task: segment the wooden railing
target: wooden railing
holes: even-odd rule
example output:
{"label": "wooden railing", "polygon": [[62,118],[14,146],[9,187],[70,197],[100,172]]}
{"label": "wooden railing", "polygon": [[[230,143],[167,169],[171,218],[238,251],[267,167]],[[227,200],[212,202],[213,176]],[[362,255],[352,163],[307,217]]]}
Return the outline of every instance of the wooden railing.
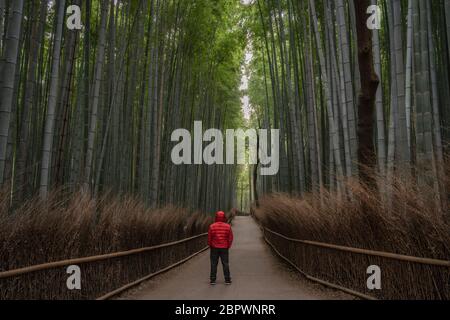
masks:
{"label": "wooden railing", "polygon": [[284,239],[289,241],[308,245],[330,249],[365,255],[376,256],[400,261],[404,261],[422,264],[429,265],[449,267],[450,269],[450,261],[427,258],[423,258],[392,253],[362,249],[344,246],[312,241],[302,240],[290,238],[267,228],[264,228],[265,231],[273,234]]}
{"label": "wooden railing", "polygon": [[[18,298],[45,299],[52,297],[58,299],[106,299],[118,294],[156,275],[169,270],[187,261],[207,249],[207,232],[189,238],[154,246],[94,256],[56,261],[0,272],[0,299],[14,299]],[[71,265],[85,265],[87,270],[82,270],[82,290],[75,290],[71,291],[66,288],[66,280],[69,275],[64,272],[54,270]],[[35,291],[35,296],[32,291],[28,294],[20,288],[32,287],[38,284],[43,285]],[[120,279],[106,279],[105,272],[109,275],[113,273]],[[121,260],[126,260],[122,266]],[[103,271],[103,275],[97,273]],[[51,294],[47,290],[55,292]]]}
{"label": "wooden railing", "polygon": [[[450,293],[450,261],[437,259],[417,257],[386,252],[363,249],[312,241],[291,238],[264,227],[261,227],[263,231],[265,240],[279,256],[291,265],[308,279],[353,295],[363,299],[373,300],[378,298],[397,299],[407,299],[411,297],[399,295],[401,287],[406,287],[410,291],[412,298],[429,299],[449,299]],[[371,265],[379,265],[382,271],[382,290],[368,290],[365,281],[367,277],[366,268]],[[406,276],[402,273],[410,273],[410,276]],[[408,283],[401,283],[406,279]],[[330,275],[330,269],[334,272]]]}

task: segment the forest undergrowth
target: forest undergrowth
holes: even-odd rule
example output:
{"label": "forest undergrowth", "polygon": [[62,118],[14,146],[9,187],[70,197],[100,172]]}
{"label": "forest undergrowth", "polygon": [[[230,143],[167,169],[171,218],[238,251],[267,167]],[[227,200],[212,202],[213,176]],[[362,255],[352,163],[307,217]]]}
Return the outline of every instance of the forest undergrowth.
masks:
{"label": "forest undergrowth", "polygon": [[[213,221],[212,216],[180,208],[170,206],[152,210],[136,197],[126,196],[121,197],[110,194],[95,199],[85,192],[68,193],[63,189],[52,191],[47,201],[41,201],[39,197],[27,201],[13,212],[9,210],[9,190],[4,190],[0,198],[0,272],[51,262],[113,253],[148,247],[184,239],[207,232],[209,224]],[[0,299],[30,298],[35,299],[75,299],[96,298],[101,294],[117,288],[119,284],[126,284],[179,261],[185,258],[206,246],[206,237],[202,237],[191,242],[132,256],[81,265],[83,290],[67,290],[66,285],[67,274],[65,269],[42,271],[0,281]]]}
{"label": "forest undergrowth", "polygon": [[[342,182],[345,192],[323,190],[319,193],[310,193],[300,197],[280,193],[266,196],[260,199],[258,208],[253,207],[253,214],[262,226],[293,239],[305,240],[363,249],[387,252],[403,255],[450,261],[450,226],[449,222],[448,197],[444,199],[433,186],[419,185],[414,178],[396,177],[386,178],[377,175],[378,186],[382,186],[378,192],[353,179]],[[286,257],[307,274],[383,299],[450,299],[450,271],[448,267],[426,265],[311,246],[290,242],[266,231],[269,241]],[[370,265],[380,266],[382,278],[382,290],[368,290],[366,280],[369,276],[366,271]],[[443,177],[437,182],[448,191],[450,186],[449,180]],[[450,170],[448,165],[446,171]]]}

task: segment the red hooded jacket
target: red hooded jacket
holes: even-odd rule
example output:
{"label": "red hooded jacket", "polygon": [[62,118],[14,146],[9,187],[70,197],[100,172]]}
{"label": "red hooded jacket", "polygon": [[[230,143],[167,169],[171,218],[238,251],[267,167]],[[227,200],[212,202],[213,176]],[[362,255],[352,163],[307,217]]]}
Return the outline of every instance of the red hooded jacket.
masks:
{"label": "red hooded jacket", "polygon": [[210,248],[227,249],[231,248],[233,240],[233,233],[230,225],[226,223],[226,217],[224,212],[220,211],[216,213],[216,222],[209,227],[208,236],[208,244]]}

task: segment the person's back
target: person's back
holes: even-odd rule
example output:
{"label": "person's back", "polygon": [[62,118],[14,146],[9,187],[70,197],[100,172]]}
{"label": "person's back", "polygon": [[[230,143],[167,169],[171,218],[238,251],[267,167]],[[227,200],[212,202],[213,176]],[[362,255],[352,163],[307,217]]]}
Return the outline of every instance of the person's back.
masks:
{"label": "person's back", "polygon": [[229,249],[231,248],[233,240],[233,233],[230,225],[226,221],[226,217],[224,212],[220,211],[216,213],[216,222],[210,226],[208,234],[208,244],[211,250],[211,273],[210,278],[211,284],[215,284],[217,271],[217,267],[219,258],[220,258],[222,263],[224,274],[226,284],[231,284],[231,278],[229,268]]}

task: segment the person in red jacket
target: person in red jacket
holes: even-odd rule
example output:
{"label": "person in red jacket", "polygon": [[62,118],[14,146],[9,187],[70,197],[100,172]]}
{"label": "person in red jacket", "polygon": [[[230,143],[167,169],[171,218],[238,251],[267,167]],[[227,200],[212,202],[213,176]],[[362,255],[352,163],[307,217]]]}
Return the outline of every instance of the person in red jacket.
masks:
{"label": "person in red jacket", "polygon": [[220,257],[222,263],[225,280],[225,282],[227,285],[231,284],[231,279],[229,265],[229,249],[231,248],[233,240],[233,233],[231,227],[227,222],[226,216],[224,212],[220,211],[216,213],[216,222],[209,227],[208,236],[208,245],[210,248],[211,272],[210,277],[210,281],[211,285],[215,285],[216,281],[218,261]]}

